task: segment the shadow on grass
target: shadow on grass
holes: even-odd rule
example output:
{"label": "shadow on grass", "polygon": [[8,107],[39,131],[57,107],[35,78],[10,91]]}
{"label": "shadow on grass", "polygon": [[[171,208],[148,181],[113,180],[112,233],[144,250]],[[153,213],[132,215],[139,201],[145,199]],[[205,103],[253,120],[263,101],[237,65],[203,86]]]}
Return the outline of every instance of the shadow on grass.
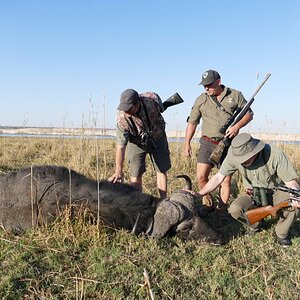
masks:
{"label": "shadow on grass", "polygon": [[243,228],[244,226],[240,223],[232,218],[229,214],[219,215],[216,210],[215,211],[209,214],[205,220],[208,224],[218,232],[222,234],[225,239],[226,243],[235,238],[243,233],[244,229]]}

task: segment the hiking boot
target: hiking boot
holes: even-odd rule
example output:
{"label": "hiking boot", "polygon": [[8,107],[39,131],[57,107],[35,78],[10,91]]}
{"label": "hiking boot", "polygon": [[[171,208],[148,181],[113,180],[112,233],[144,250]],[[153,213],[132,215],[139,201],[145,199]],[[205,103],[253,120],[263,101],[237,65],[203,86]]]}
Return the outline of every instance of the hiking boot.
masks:
{"label": "hiking boot", "polygon": [[261,231],[261,230],[260,228],[256,228],[254,229],[248,226],[247,226],[245,234],[248,236],[252,236],[257,235],[255,234]]}
{"label": "hiking boot", "polygon": [[285,248],[286,248],[292,245],[292,243],[289,237],[288,236],[283,238],[281,238],[276,234],[276,230],[274,228],[273,233],[273,234],[277,243],[281,246]]}

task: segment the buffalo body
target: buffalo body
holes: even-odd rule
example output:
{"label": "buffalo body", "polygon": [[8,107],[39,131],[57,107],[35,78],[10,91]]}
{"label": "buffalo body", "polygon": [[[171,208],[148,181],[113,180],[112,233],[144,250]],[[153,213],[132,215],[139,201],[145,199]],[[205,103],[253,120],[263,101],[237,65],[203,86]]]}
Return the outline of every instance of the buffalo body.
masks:
{"label": "buffalo body", "polygon": [[3,228],[9,231],[18,231],[27,229],[40,224],[45,224],[58,217],[66,207],[70,207],[73,212],[83,208],[92,213],[95,217],[99,216],[104,222],[118,228],[124,228],[130,230],[136,225],[135,234],[146,233],[152,236],[158,238],[171,234],[176,234],[185,239],[196,239],[219,244],[223,243],[222,237],[209,226],[199,215],[195,206],[193,195],[183,191],[177,191],[171,197],[159,202],[155,197],[138,191],[128,184],[116,183],[111,183],[105,180],[97,182],[64,167],[43,165],[26,168],[0,176],[0,223]]}

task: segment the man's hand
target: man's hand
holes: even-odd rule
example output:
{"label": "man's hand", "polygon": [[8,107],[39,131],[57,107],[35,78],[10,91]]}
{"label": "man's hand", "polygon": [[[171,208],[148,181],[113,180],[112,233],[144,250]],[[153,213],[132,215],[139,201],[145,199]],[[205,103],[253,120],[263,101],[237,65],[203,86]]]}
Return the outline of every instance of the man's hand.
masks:
{"label": "man's hand", "polygon": [[[296,192],[296,194],[290,193],[291,204],[293,208],[297,208],[300,209],[300,196],[299,198]],[[287,187],[293,189],[297,191],[300,191],[300,187],[299,183],[295,180],[292,180],[288,182],[284,182],[286,186]],[[293,200],[293,199],[297,199],[298,200]]]}
{"label": "man's hand", "polygon": [[113,182],[114,183],[119,182],[124,183],[124,177],[123,173],[116,173],[118,172],[115,173],[109,178],[108,179],[109,182]]}
{"label": "man's hand", "polygon": [[[291,203],[291,204],[293,208],[297,208],[300,209],[300,198],[297,198],[296,199],[298,199],[298,201],[296,200],[292,200]],[[295,198],[293,195],[290,196],[295,199]]]}
{"label": "man's hand", "polygon": [[202,199],[203,196],[197,192],[190,190],[189,190],[185,188],[182,189],[182,190],[189,193],[194,196],[195,196],[200,199]]}
{"label": "man's hand", "polygon": [[189,157],[193,156],[192,155],[192,148],[190,144],[186,145],[185,144],[184,153],[183,151],[184,156]]}
{"label": "man's hand", "polygon": [[238,136],[239,131],[239,127],[236,125],[232,126],[230,126],[227,130],[225,134],[225,137],[232,138],[236,136],[237,134]]}

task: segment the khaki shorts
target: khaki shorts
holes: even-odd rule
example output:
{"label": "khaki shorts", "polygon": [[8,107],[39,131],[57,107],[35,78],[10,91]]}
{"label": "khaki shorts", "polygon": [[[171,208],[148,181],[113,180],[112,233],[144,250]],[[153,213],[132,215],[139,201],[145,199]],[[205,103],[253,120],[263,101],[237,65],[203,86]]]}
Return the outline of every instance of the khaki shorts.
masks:
{"label": "khaki shorts", "polygon": [[[156,172],[165,173],[171,168],[170,153],[166,136],[165,134],[160,140],[156,142],[156,149],[152,150],[149,154],[154,168]],[[146,170],[146,156],[147,152],[146,152],[135,144],[129,142],[127,146],[127,155],[130,171],[131,177],[137,177],[141,176]]]}

